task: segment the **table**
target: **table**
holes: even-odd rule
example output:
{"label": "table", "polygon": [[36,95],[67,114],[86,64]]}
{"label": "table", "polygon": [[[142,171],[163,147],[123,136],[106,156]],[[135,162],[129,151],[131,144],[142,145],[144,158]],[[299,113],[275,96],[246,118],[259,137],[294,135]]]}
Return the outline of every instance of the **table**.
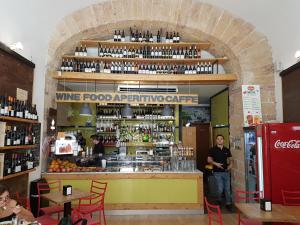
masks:
{"label": "table", "polygon": [[85,192],[79,189],[72,189],[72,195],[68,195],[68,196],[63,195],[62,191],[60,192],[51,192],[46,194],[42,194],[41,196],[56,204],[64,204],[64,217],[69,217],[67,216],[71,215],[71,201],[81,199],[79,198],[84,198],[89,197],[93,194],[86,192]]}
{"label": "table", "polygon": [[290,223],[296,222],[300,222],[300,206],[286,206],[279,204],[272,204],[272,211],[270,212],[266,212],[260,209],[260,204],[244,203],[235,203],[236,208],[244,215],[248,218],[254,219],[258,220],[262,222],[292,222]]}

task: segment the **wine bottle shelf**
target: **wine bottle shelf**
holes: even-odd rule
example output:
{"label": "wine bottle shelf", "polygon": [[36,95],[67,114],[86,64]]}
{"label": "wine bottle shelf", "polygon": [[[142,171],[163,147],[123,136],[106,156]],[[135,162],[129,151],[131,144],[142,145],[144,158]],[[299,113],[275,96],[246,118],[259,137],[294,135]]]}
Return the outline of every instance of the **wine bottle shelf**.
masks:
{"label": "wine bottle shelf", "polygon": [[194,46],[198,48],[199,49],[207,49],[212,45],[208,42],[184,42],[174,43],[158,42],[160,43],[155,42],[151,43],[152,42],[118,42],[110,41],[90,40],[81,40],[80,42],[81,44],[86,46],[87,47],[97,47],[101,45],[108,47],[112,47],[123,46],[134,48],[139,48],[143,46],[147,46],[160,47],[164,46],[167,47],[187,47]]}
{"label": "wine bottle shelf", "polygon": [[15,150],[28,149],[32,149],[37,147],[37,145],[22,145],[18,146],[10,146],[0,147],[0,151],[5,150]]}
{"label": "wine bottle shelf", "polygon": [[[144,118],[138,119],[134,118],[132,119],[120,118],[122,119],[102,119],[105,120],[120,121],[174,121],[174,119],[153,119],[155,118],[151,119],[150,118],[148,119]],[[100,117],[99,120],[101,120]]]}
{"label": "wine bottle shelf", "polygon": [[59,80],[63,80],[77,82],[89,82],[94,83],[95,81],[106,82],[118,83],[131,82],[135,82],[141,84],[202,84],[228,84],[237,80],[237,76],[234,74],[197,74],[193,75],[181,74],[161,74],[157,75],[149,74],[117,74],[95,73],[73,72],[59,72],[61,71],[52,73],[52,77]]}
{"label": "wine bottle shelf", "polygon": [[104,144],[104,147],[116,147],[116,144]]}
{"label": "wine bottle shelf", "polygon": [[0,120],[3,121],[7,121],[18,122],[25,123],[38,124],[39,122],[39,121],[27,119],[18,118],[14,117],[2,116],[0,116]]}
{"label": "wine bottle shelf", "polygon": [[[153,147],[154,143],[150,142],[125,142],[125,145],[123,146],[130,147],[140,147],[138,146],[143,147]],[[123,142],[122,144],[124,144]]]}
{"label": "wine bottle shelf", "polygon": [[109,57],[89,56],[81,56],[69,55],[65,55],[61,58],[66,59],[78,59],[92,61],[102,61],[106,62],[117,61],[129,62],[146,63],[169,63],[176,64],[180,63],[187,64],[195,64],[199,62],[205,62],[218,63],[220,64],[225,62],[228,61],[228,57],[218,58],[186,58],[182,59],[162,58],[125,58]]}
{"label": "wine bottle shelf", "polygon": [[102,131],[97,132],[100,134],[116,134],[116,132],[112,132]]}
{"label": "wine bottle shelf", "polygon": [[5,180],[15,177],[20,176],[26,174],[27,174],[36,170],[36,168],[35,168],[21,172],[6,176],[1,179],[1,180]]}

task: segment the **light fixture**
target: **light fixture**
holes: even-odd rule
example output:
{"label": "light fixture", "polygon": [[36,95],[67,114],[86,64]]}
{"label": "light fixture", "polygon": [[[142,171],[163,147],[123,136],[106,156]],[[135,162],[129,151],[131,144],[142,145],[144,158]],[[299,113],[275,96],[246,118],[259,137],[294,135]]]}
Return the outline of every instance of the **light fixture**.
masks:
{"label": "light fixture", "polygon": [[189,120],[185,125],[185,127],[190,127],[191,126],[191,122]]}
{"label": "light fixture", "polygon": [[125,104],[124,108],[122,110],[122,117],[125,118],[132,118],[133,114],[132,107],[131,109],[130,104]]}
{"label": "light fixture", "polygon": [[83,103],[80,111],[80,116],[92,116],[92,113],[88,103]]}
{"label": "light fixture", "polygon": [[23,46],[21,42],[17,42],[15,43],[14,43],[10,45],[9,46],[10,49],[14,51],[23,50]]}
{"label": "light fixture", "polygon": [[164,105],[164,106],[162,114],[163,117],[171,117],[172,115],[172,110],[168,104]]}
{"label": "light fixture", "polygon": [[55,121],[56,120],[52,119],[50,128],[52,131],[55,130]]}
{"label": "light fixture", "polygon": [[297,60],[299,63],[300,59],[300,50],[297,50],[294,55],[294,56]]}

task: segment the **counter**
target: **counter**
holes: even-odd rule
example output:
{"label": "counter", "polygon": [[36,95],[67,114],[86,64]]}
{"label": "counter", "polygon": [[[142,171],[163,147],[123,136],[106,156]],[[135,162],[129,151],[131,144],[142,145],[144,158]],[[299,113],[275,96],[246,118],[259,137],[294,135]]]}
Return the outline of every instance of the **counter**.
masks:
{"label": "counter", "polygon": [[203,173],[197,170],[196,171],[172,172],[148,172],[136,172],[130,173],[126,172],[83,172],[61,173],[43,173],[42,176],[48,180],[62,180],[63,184],[69,184],[76,188],[79,188],[86,191],[90,189],[91,180],[97,180],[105,182],[108,182],[107,192],[105,199],[105,205],[107,210],[196,210],[199,214],[203,213]]}

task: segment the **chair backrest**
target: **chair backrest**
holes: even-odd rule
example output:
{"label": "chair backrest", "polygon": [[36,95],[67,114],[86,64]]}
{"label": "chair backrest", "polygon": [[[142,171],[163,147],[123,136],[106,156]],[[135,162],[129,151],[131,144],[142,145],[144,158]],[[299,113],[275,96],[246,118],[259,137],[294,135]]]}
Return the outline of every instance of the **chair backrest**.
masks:
{"label": "chair backrest", "polygon": [[90,193],[99,194],[104,194],[104,196],[107,188],[107,182],[102,182],[94,180],[92,180],[91,184]]}
{"label": "chair backrest", "polygon": [[219,205],[215,205],[211,204],[208,202],[206,196],[205,198],[205,202],[206,208],[208,213],[209,225],[211,225],[213,221],[219,223],[221,225],[223,225],[223,221],[221,212],[220,207]]}
{"label": "chair backrest", "polygon": [[15,200],[16,200],[18,204],[19,204],[25,208],[29,210],[30,210],[30,202],[29,197],[25,196],[20,196],[20,193],[19,192],[15,192],[9,195],[11,195],[10,197]]}
{"label": "chair backrest", "polygon": [[289,191],[284,190],[280,191],[282,192],[283,205],[300,206],[300,191]]}
{"label": "chair backrest", "polygon": [[43,183],[37,183],[38,197],[38,215],[39,215],[41,207],[41,194],[51,192],[57,192],[61,191],[61,181],[49,181],[51,182]]}
{"label": "chair backrest", "polygon": [[257,191],[250,191],[236,190],[235,195],[236,193],[235,197],[236,197],[235,199],[237,203],[244,202],[259,201],[259,193],[261,192]]}

